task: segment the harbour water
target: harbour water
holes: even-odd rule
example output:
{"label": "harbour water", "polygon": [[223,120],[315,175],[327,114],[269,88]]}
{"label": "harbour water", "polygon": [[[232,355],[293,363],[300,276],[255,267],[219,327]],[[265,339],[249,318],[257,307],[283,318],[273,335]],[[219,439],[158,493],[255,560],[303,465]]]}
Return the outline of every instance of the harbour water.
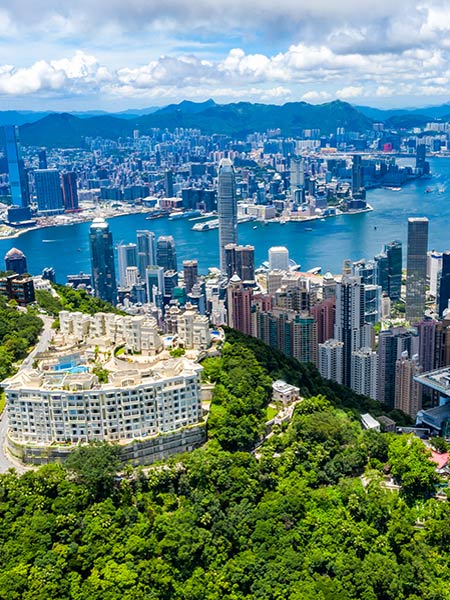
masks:
{"label": "harbour water", "polygon": [[[406,244],[407,220],[408,216],[426,216],[430,219],[429,240],[429,249],[450,250],[450,158],[435,158],[430,160],[433,179],[414,180],[399,191],[382,189],[370,190],[366,196],[374,211],[355,215],[344,215],[334,218],[306,223],[266,224],[250,222],[239,225],[239,244],[254,244],[256,265],[266,260],[268,248],[275,245],[284,245],[288,247],[292,258],[306,270],[320,265],[323,271],[341,272],[343,259],[357,260],[361,258],[370,259],[381,250],[384,243],[398,239]],[[90,262],[88,238],[89,223],[32,230],[14,239],[0,240],[0,262],[10,248],[17,247],[26,254],[29,272],[39,274],[43,268],[51,266],[55,268],[57,281],[65,284],[67,275],[82,271],[90,273]],[[109,222],[115,244],[134,242],[137,229],[150,229],[157,235],[173,235],[176,245],[179,268],[182,260],[196,258],[199,262],[199,271],[206,274],[208,266],[218,266],[219,260],[218,243],[218,230],[199,232],[190,230],[194,222],[184,219],[170,221],[166,218],[146,220],[144,213],[113,218]],[[409,159],[405,159],[406,164],[412,164]]]}

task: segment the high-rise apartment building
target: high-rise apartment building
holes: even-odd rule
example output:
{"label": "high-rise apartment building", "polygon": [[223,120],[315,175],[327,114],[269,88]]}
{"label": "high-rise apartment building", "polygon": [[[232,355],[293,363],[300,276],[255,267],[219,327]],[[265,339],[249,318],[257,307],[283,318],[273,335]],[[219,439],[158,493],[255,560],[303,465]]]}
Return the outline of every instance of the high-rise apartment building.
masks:
{"label": "high-rise apartment building", "polygon": [[145,275],[146,267],[156,264],[156,250],[155,235],[153,232],[146,230],[137,230],[137,252],[139,275],[144,281]]}
{"label": "high-rise apartment building", "polygon": [[353,352],[351,356],[351,387],[355,392],[369,397],[375,400],[377,396],[377,354],[370,348],[365,347]]}
{"label": "high-rise apartment building", "polygon": [[127,267],[137,267],[137,245],[133,243],[129,243],[127,244],[121,244],[117,246],[118,262],[119,276],[119,280],[121,287],[127,287]]}
{"label": "high-rise apartment building", "polygon": [[408,352],[404,351],[396,362],[395,393],[395,408],[400,410],[414,418],[419,410],[422,408],[421,401],[422,393],[420,384],[414,380],[414,376],[418,375],[423,371],[419,364],[417,355],[413,355],[411,359],[408,356]]}
{"label": "high-rise apartment building", "polygon": [[351,356],[353,352],[367,345],[364,338],[364,287],[360,282],[360,278],[346,275],[336,287],[336,310],[335,337],[336,340],[343,342],[343,373],[342,382],[349,387],[351,383]]}
{"label": "high-rise apartment building", "polygon": [[411,323],[421,318],[424,313],[426,294],[427,261],[428,239],[428,227],[429,221],[425,216],[420,218],[408,218],[408,225],[407,267],[406,294],[406,319]]}
{"label": "high-rise apartment building", "polygon": [[115,305],[117,293],[112,235],[107,222],[102,218],[95,218],[92,223],[89,231],[91,259],[92,278],[95,296],[111,303]]}
{"label": "high-rise apartment building", "polygon": [[74,211],[78,210],[79,206],[78,202],[77,179],[75,172],[71,171],[62,174],[62,185],[63,199],[64,207],[66,211]]}
{"label": "high-rise apartment building", "polygon": [[378,338],[378,379],[377,400],[391,407],[394,407],[395,401],[395,373],[397,359],[401,356],[402,352],[406,351],[410,355],[416,352],[417,337],[413,331],[402,327],[398,327],[387,330],[380,331]]}
{"label": "high-rise apartment building", "polygon": [[219,165],[218,174],[218,210],[219,232],[220,266],[222,273],[226,274],[226,256],[225,247],[229,244],[237,244],[238,240],[237,219],[237,200],[235,174],[232,162],[228,159],[222,159]]}
{"label": "high-rise apartment building", "polygon": [[270,248],[268,252],[269,262],[269,270],[271,271],[276,270],[289,271],[289,252],[287,248],[282,246],[275,246]]}
{"label": "high-rise apartment building", "polygon": [[23,208],[27,207],[29,203],[29,191],[28,180],[21,153],[18,127],[9,125],[4,127],[6,151],[11,197],[11,204]]}
{"label": "high-rise apartment building", "polygon": [[61,214],[64,210],[60,175],[58,169],[40,169],[34,171],[35,185],[39,215],[52,215]]}
{"label": "high-rise apartment building", "polygon": [[322,377],[341,384],[343,383],[343,363],[344,343],[335,339],[331,339],[318,346],[318,368]]}
{"label": "high-rise apartment building", "polygon": [[185,286],[186,293],[190,293],[193,287],[196,283],[198,278],[198,260],[185,260],[183,263],[184,287]]}
{"label": "high-rise apartment building", "polygon": [[173,236],[160,236],[157,241],[157,265],[163,267],[164,270],[178,271],[177,266],[177,258],[176,253],[175,242]]}
{"label": "high-rise apartment building", "polygon": [[251,289],[244,288],[242,281],[237,275],[233,275],[228,284],[227,297],[228,323],[229,326],[250,336],[252,332],[251,325],[251,302],[253,293]]}

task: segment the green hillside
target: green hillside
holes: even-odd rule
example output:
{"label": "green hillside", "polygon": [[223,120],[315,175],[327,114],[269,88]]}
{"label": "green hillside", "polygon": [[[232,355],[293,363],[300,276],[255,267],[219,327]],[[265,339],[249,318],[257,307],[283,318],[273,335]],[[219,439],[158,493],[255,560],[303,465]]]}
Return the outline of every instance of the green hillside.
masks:
{"label": "green hillside", "polygon": [[100,136],[105,138],[116,139],[121,136],[131,136],[134,129],[138,129],[142,134],[148,133],[155,127],[172,130],[178,127],[197,128],[208,134],[219,133],[242,137],[252,132],[279,128],[284,135],[298,134],[303,129],[318,128],[323,134],[335,133],[337,127],[344,127],[348,130],[362,132],[372,127],[372,121],[347,103],[339,101],[318,105],[312,105],[304,102],[288,103],[282,106],[261,104],[239,103],[220,105],[208,101],[204,103],[184,102],[178,105],[171,105],[153,113],[127,120],[112,116],[99,116],[87,118],[81,118],[68,114],[51,114],[38,121],[21,126],[20,130],[22,143],[28,145],[55,147],[78,147],[83,145],[84,138]]}
{"label": "green hillside", "polygon": [[[104,445],[79,448],[64,466],[53,464],[19,477],[12,472],[0,476],[0,551],[0,598],[7,600],[97,600],[334,600],[448,600],[450,585],[450,505],[431,498],[437,478],[421,440],[412,437],[364,432],[348,402],[345,388],[335,388],[332,402],[322,395],[311,396],[299,405],[290,424],[278,430],[259,450],[258,458],[248,451],[230,449],[239,438],[231,425],[245,421],[240,433],[246,434],[261,422],[261,408],[269,399],[270,372],[295,378],[305,391],[325,386],[312,368],[302,367],[246,337],[229,332],[222,359],[211,359],[206,366],[207,375],[217,383],[213,406],[223,415],[210,426],[210,439],[205,447],[145,471],[124,468],[118,477],[117,448]],[[381,486],[383,467],[387,462],[401,487],[400,491],[387,491]],[[228,417],[230,428],[222,427]]]}

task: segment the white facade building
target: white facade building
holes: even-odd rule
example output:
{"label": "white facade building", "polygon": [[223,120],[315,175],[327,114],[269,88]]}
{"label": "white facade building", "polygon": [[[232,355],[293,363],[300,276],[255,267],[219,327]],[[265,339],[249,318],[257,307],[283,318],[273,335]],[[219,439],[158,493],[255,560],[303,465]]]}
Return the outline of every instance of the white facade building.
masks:
{"label": "white facade building", "polygon": [[287,271],[289,270],[289,253],[288,248],[281,246],[270,247],[268,252],[269,262],[269,270],[272,271],[276,270]]}
{"label": "white facade building", "polygon": [[378,358],[377,353],[373,351],[370,347],[365,347],[353,352],[351,358],[351,387],[355,392],[369,397],[375,400],[377,399],[377,378]]}
{"label": "white facade building", "polygon": [[342,383],[343,369],[343,352],[344,346],[343,342],[334,339],[330,339],[318,346],[319,350],[318,355],[318,366],[320,374],[325,378],[338,383]]}

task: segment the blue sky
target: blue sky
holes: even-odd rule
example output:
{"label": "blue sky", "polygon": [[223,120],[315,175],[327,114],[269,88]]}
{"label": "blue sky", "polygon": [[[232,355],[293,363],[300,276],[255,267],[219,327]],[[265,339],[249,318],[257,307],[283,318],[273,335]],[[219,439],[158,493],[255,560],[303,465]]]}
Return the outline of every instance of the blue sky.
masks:
{"label": "blue sky", "polygon": [[339,98],[354,103],[381,107],[422,106],[450,101],[450,1],[378,0],[193,0],[74,0],[64,3],[59,0],[15,0],[11,2],[0,0],[0,109],[69,110],[103,109],[112,111],[135,107],[158,106],[187,99],[201,101],[211,97],[217,102],[248,101],[279,103],[302,100],[317,103]]}

